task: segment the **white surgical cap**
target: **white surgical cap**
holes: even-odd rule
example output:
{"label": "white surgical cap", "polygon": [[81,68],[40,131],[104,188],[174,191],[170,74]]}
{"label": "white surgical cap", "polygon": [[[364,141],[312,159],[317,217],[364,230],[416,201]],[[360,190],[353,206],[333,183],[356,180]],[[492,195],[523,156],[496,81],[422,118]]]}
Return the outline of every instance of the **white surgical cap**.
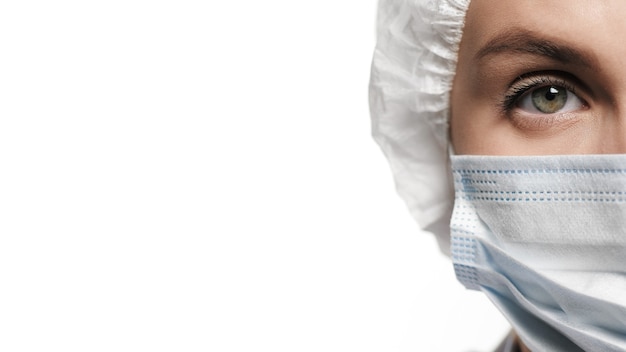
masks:
{"label": "white surgical cap", "polygon": [[377,33],[377,44],[373,59],[370,86],[370,107],[373,135],[387,157],[394,175],[397,190],[421,228],[435,234],[442,251],[449,255],[449,223],[453,202],[453,191],[449,175],[448,150],[449,95],[456,68],[458,46],[461,39],[465,16],[470,0],[380,0],[378,10]]}

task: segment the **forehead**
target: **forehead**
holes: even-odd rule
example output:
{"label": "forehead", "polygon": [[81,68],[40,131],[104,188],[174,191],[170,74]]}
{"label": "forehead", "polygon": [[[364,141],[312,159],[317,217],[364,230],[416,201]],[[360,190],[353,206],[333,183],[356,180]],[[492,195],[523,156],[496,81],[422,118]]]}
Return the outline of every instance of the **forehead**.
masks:
{"label": "forehead", "polygon": [[626,45],[622,45],[626,37],[626,0],[570,0],[566,1],[548,0],[472,0],[466,18],[463,40],[467,46],[476,54],[491,40],[503,32],[520,29],[533,32],[547,39],[560,41],[565,44],[592,52],[597,56],[615,57],[617,55],[626,54]]}

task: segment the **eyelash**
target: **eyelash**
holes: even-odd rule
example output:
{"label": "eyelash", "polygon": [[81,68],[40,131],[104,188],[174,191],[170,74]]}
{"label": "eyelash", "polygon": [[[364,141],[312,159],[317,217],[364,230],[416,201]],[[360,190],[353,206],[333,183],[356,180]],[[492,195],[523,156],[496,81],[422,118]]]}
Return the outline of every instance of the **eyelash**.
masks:
{"label": "eyelash", "polygon": [[540,88],[547,86],[557,86],[562,87],[573,93],[574,95],[579,96],[576,92],[576,86],[564,79],[553,76],[548,73],[531,73],[520,76],[517,80],[512,83],[510,88],[507,92],[502,102],[503,114],[509,114],[516,108],[519,101],[522,97],[533,89]]}

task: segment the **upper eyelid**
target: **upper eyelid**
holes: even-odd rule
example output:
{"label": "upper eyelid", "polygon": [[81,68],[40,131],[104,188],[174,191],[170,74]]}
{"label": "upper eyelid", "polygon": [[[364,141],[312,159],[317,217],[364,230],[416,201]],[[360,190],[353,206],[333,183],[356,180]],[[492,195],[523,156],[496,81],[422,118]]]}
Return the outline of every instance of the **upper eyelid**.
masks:
{"label": "upper eyelid", "polygon": [[538,86],[542,84],[548,85],[549,84],[565,84],[575,89],[579,84],[578,80],[571,75],[557,72],[536,72],[525,74],[519,76],[509,84],[509,90],[526,82],[533,81],[532,84],[528,84],[527,86],[532,87]]}
{"label": "upper eyelid", "polygon": [[517,93],[517,97],[521,97],[529,93],[529,91],[535,89],[547,86],[560,86],[570,91],[575,94],[577,94],[577,89],[576,85],[569,82],[569,81],[558,78],[548,77],[534,77],[530,82],[526,81],[519,82],[515,85],[510,88]]}

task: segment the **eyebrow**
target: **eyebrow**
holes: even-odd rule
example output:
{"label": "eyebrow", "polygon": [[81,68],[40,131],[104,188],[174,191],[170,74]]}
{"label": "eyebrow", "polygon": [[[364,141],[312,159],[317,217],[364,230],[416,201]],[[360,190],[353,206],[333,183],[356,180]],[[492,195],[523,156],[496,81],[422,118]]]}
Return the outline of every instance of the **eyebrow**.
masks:
{"label": "eyebrow", "polygon": [[551,40],[524,29],[516,28],[512,28],[493,38],[477,52],[475,59],[481,60],[488,56],[501,53],[528,54],[546,57],[564,64],[573,64],[582,65],[591,68],[597,67],[595,58],[588,54],[575,48]]}

